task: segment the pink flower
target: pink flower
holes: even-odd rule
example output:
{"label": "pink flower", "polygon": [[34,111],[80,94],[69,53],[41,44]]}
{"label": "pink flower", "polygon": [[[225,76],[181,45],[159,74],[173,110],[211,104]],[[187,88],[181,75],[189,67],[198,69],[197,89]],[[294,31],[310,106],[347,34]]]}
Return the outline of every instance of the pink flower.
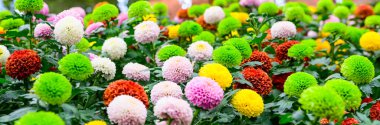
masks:
{"label": "pink flower", "polygon": [[79,14],[83,19],[86,15],[86,14],[85,10],[81,7],[73,7],[69,9],[69,10],[79,13]]}
{"label": "pink flower", "polygon": [[87,35],[91,35],[94,31],[103,26],[105,25],[101,22],[97,22],[95,23],[91,23],[93,24],[89,25],[85,31],[86,36]]}
{"label": "pink flower", "polygon": [[122,23],[128,19],[128,14],[126,13],[120,13],[117,18],[118,22],[118,25],[119,27]]}
{"label": "pink flower", "polygon": [[158,101],[154,107],[154,115],[161,119],[166,119],[170,118],[173,120],[171,124],[172,125],[190,125],[193,117],[193,112],[188,102],[184,101],[184,100],[172,97],[163,97]]}
{"label": "pink flower", "polygon": [[165,80],[171,81],[176,83],[180,83],[185,82],[192,76],[193,72],[193,67],[189,59],[179,56],[174,56],[165,61],[162,67],[162,75]]}
{"label": "pink flower", "polygon": [[142,22],[133,28],[135,29],[134,36],[135,40],[140,43],[144,44],[153,42],[158,39],[159,33],[160,33],[160,29],[158,25],[154,22],[150,21],[146,21]]}
{"label": "pink flower", "polygon": [[57,15],[56,16],[53,22],[54,24],[58,22],[60,20],[68,16],[71,16],[81,21],[83,25],[83,17],[81,17],[80,12],[78,12],[75,10],[65,10],[61,12]]}
{"label": "pink flower", "polygon": [[34,30],[34,37],[46,39],[51,37],[53,33],[53,31],[49,25],[47,24],[37,24]]}
{"label": "pink flower", "polygon": [[177,15],[174,19],[174,22],[179,23],[181,23],[186,20],[179,18]]}
{"label": "pink flower", "polygon": [[88,53],[89,57],[89,58],[91,61],[94,60],[94,59],[100,57],[92,53]]}
{"label": "pink flower", "polygon": [[156,104],[157,101],[164,97],[172,97],[176,98],[181,99],[183,94],[180,86],[173,82],[169,81],[164,81],[159,83],[155,85],[154,85],[151,91],[150,97],[153,104]]}
{"label": "pink flower", "polygon": [[317,32],[310,30],[309,32],[308,30],[307,36],[311,38],[316,38],[318,36]]}
{"label": "pink flower", "polygon": [[[323,23],[334,22],[340,22],[340,19],[337,17],[333,15],[331,15],[328,17],[330,18],[324,21],[323,22]],[[322,20],[321,23],[322,25]]]}
{"label": "pink flower", "polygon": [[188,82],[185,88],[185,94],[188,100],[194,105],[206,110],[210,110],[214,108],[218,105],[219,105],[222,100],[224,96],[224,92],[222,88],[218,85],[218,83],[211,79],[206,77],[195,77],[189,82]]}
{"label": "pink flower", "polygon": [[44,1],[43,8],[38,12],[35,13],[37,14],[41,14],[47,16],[48,16],[49,12],[49,8],[48,3],[47,5]]}
{"label": "pink flower", "polygon": [[56,15],[50,15],[47,19],[48,22],[54,22],[56,17]]}
{"label": "pink flower", "polygon": [[107,109],[108,118],[114,123],[118,124],[119,125],[137,125],[144,124],[147,116],[147,111],[144,104],[139,100],[131,96],[127,95],[120,95],[113,99],[108,106]]}

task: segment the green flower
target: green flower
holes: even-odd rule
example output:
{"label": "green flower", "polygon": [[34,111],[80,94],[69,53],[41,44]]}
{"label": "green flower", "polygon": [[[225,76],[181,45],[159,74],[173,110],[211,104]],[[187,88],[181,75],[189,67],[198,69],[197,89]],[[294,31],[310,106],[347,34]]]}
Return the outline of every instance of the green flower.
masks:
{"label": "green flower", "polygon": [[204,11],[205,13],[206,8],[205,8],[201,5],[195,5],[191,6],[188,10],[188,15],[191,17],[198,17],[202,15],[203,15]]}
{"label": "green flower", "polygon": [[83,38],[82,38],[80,42],[76,44],[75,45],[76,49],[80,52],[85,52],[90,48],[90,44],[87,39]]}
{"label": "green flower", "polygon": [[350,11],[346,6],[339,6],[335,8],[333,12],[333,14],[337,17],[341,19],[347,19],[351,12]]}
{"label": "green flower", "polygon": [[237,3],[233,3],[229,5],[228,10],[231,12],[240,12],[244,11],[244,8],[239,5],[241,4]]}
{"label": "green flower", "polygon": [[14,4],[15,8],[20,11],[31,12],[33,12],[41,10],[43,7],[43,0],[16,0],[16,2]]}
{"label": "green flower", "polygon": [[317,13],[322,14],[328,14],[332,12],[334,10],[335,6],[333,1],[331,0],[319,0],[317,4]]}
{"label": "green flower", "polygon": [[289,7],[291,8],[287,8],[285,12],[285,18],[288,20],[302,20],[304,18],[305,14],[305,13],[301,7]]}
{"label": "green flower", "polygon": [[150,3],[146,1],[138,1],[133,3],[129,6],[128,13],[128,17],[131,18],[141,18],[146,15],[150,14],[152,10]]}
{"label": "green flower", "polygon": [[340,4],[344,6],[345,6],[350,9],[350,12],[354,12],[356,8],[356,7],[355,3],[351,0],[342,0],[344,1]]}
{"label": "green flower", "polygon": [[212,33],[208,31],[204,31],[199,34],[200,35],[194,36],[193,41],[194,42],[201,41],[205,41],[209,43],[211,46],[215,41],[215,35]]}
{"label": "green flower", "polygon": [[313,39],[304,39],[306,40],[302,40],[301,43],[302,44],[312,47],[313,49],[316,48],[317,44],[315,40]]}
{"label": "green flower", "polygon": [[212,57],[215,62],[223,65],[227,67],[231,67],[236,66],[240,64],[242,60],[242,57],[240,51],[233,46],[227,45],[220,47],[214,50],[213,53]]}
{"label": "green flower", "polygon": [[258,9],[258,13],[261,14],[266,14],[272,16],[273,16],[277,14],[279,10],[276,4],[272,2],[265,2],[261,4]]}
{"label": "green flower", "polygon": [[378,15],[372,15],[370,16],[369,16],[365,18],[365,26],[369,27],[373,27],[371,28],[378,26],[380,26],[380,16]]}
{"label": "green flower", "polygon": [[262,27],[260,28],[260,32],[265,32],[269,29],[270,29],[269,25],[267,24],[266,24],[262,25]]}
{"label": "green flower", "polygon": [[355,110],[361,105],[361,97],[362,95],[360,89],[354,84],[348,81],[341,79],[334,79],[326,82],[325,86],[334,90],[341,96],[345,103],[345,106],[348,111]]}
{"label": "green flower", "polygon": [[2,20],[0,24],[1,28],[2,26],[3,28],[8,30],[9,29],[17,28],[25,24],[25,22],[21,19],[16,19],[10,18],[8,19]]}
{"label": "green flower", "polygon": [[363,56],[355,55],[353,55],[344,60],[343,64],[341,65],[341,69],[340,71],[343,75],[345,77],[349,80],[353,81],[356,84],[367,84],[371,82],[374,77],[375,73],[375,69],[374,66],[371,61],[367,58]]}
{"label": "green flower", "polygon": [[298,72],[290,75],[286,80],[284,84],[284,93],[290,96],[292,96],[299,97],[303,91],[312,86],[317,86],[318,84],[318,83],[314,76],[311,75],[307,73],[303,72]]}
{"label": "green flower", "polygon": [[156,2],[153,6],[153,10],[156,15],[161,16],[167,16],[168,14],[168,7],[165,3],[159,2],[157,4]]}
{"label": "green flower", "polygon": [[250,57],[252,52],[252,50],[248,42],[249,41],[245,41],[247,40],[243,38],[232,38],[230,39],[225,42],[224,41],[224,45],[231,45],[235,47],[235,48],[239,50],[244,60],[245,59],[246,59]]}
{"label": "green flower", "polygon": [[36,95],[42,100],[50,104],[55,105],[60,105],[64,103],[71,95],[72,90],[72,86],[67,78],[60,74],[52,72],[48,72],[48,73],[41,74],[38,78],[34,83],[32,88],[35,92]]}
{"label": "green flower", "polygon": [[314,52],[314,49],[311,47],[307,45],[303,44],[296,44],[294,45],[290,48],[288,50],[288,56],[300,60],[304,59],[305,57],[309,57],[313,56]]}
{"label": "green flower", "polygon": [[300,20],[303,22],[307,24],[310,24],[313,20],[313,18],[309,15],[304,15],[304,17]]}
{"label": "green flower", "polygon": [[350,41],[354,43],[355,44],[359,44],[359,41],[362,35],[368,31],[366,30],[355,27],[349,26],[351,27],[347,27],[347,28],[343,36],[342,36],[345,41]]}
{"label": "green flower", "polygon": [[329,22],[327,23],[323,26],[323,30],[324,32],[328,32],[336,34],[344,33],[346,29],[346,25],[342,23],[338,22]]}
{"label": "green flower", "polygon": [[11,16],[13,14],[11,12],[7,10],[2,10],[4,11],[0,11],[0,21],[8,16]]}
{"label": "green flower", "polygon": [[375,6],[373,10],[375,11],[373,12],[377,15],[380,15],[380,2],[378,2]]}
{"label": "green flower", "polygon": [[56,114],[52,112],[40,111],[38,112],[29,112],[22,116],[19,120],[15,121],[15,125],[65,125],[64,121]]}
{"label": "green flower", "polygon": [[301,7],[304,11],[305,14],[311,14],[312,13],[307,4],[300,2],[288,2],[285,4],[285,8],[284,6],[283,10],[285,13],[286,9],[293,7]]}
{"label": "green flower", "polygon": [[189,37],[200,34],[203,30],[203,28],[197,23],[193,21],[186,21],[182,23],[181,24],[178,31],[179,35],[179,36],[184,37]]}
{"label": "green flower", "polygon": [[224,7],[228,5],[227,1],[225,0],[214,0],[212,4],[212,5],[217,6]]}
{"label": "green flower", "polygon": [[309,111],[315,116],[319,118],[320,118],[341,119],[344,114],[344,110],[345,108],[343,99],[333,90],[329,88],[320,86],[314,86],[305,90],[301,95],[299,100],[298,101],[303,109]]}
{"label": "green flower", "polygon": [[217,31],[222,35],[226,35],[230,33],[232,33],[230,32],[236,30],[242,26],[241,22],[238,20],[232,17],[227,17],[229,18],[226,18],[220,21],[220,22],[218,26]]}
{"label": "green flower", "polygon": [[94,71],[91,64],[90,59],[85,56],[81,54],[76,53],[72,53],[65,56],[58,62],[59,66],[58,68],[61,73],[73,79],[82,81],[88,78]]}
{"label": "green flower", "polygon": [[106,21],[107,20],[111,20],[113,18],[117,17],[119,13],[119,11],[117,7],[115,5],[111,4],[105,4],[98,7],[93,11],[92,16],[93,21],[98,22]]}
{"label": "green flower", "polygon": [[92,13],[88,14],[84,17],[83,22],[84,20],[84,25],[87,27],[92,19],[92,14],[90,14]]}
{"label": "green flower", "polygon": [[164,61],[170,58],[170,57],[177,56],[184,56],[186,55],[186,51],[182,48],[180,46],[174,45],[169,45],[165,46],[159,50],[157,55],[160,60],[160,61]]}

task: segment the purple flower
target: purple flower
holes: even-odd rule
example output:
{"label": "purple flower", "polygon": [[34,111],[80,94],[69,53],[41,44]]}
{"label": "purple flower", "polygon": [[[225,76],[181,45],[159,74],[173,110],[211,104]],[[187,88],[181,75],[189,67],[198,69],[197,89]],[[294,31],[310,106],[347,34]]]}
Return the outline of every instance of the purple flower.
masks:
{"label": "purple flower", "polygon": [[53,33],[53,31],[49,25],[48,24],[40,23],[42,24],[37,24],[34,30],[34,37],[46,39],[51,37]]}
{"label": "purple flower", "polygon": [[122,23],[128,19],[128,14],[126,13],[120,13],[117,18],[118,22],[118,25],[119,27]]}
{"label": "purple flower", "polygon": [[219,105],[223,98],[224,91],[223,90],[218,84],[218,83],[211,79],[206,77],[195,77],[189,82],[188,82],[185,88],[185,94],[187,98],[190,102],[196,106],[201,107],[201,108],[206,110],[210,110],[214,108],[218,105]]}
{"label": "purple flower", "polygon": [[90,35],[96,30],[101,27],[105,25],[101,22],[95,22],[97,23],[93,23],[89,25],[85,31],[85,34],[89,36]]}

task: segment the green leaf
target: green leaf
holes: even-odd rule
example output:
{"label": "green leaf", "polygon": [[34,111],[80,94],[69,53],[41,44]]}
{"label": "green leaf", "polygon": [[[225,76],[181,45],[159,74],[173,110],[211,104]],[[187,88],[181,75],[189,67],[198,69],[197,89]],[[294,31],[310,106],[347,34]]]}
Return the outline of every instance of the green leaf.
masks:
{"label": "green leaf", "polygon": [[262,64],[262,63],[258,61],[251,61],[253,62],[248,62],[242,65],[242,67],[247,66],[254,66],[252,67],[257,66],[263,65]]}
{"label": "green leaf", "polygon": [[8,115],[7,115],[0,117],[0,123],[10,122],[20,118],[22,116],[29,112],[33,112],[37,111],[37,108],[33,107],[23,107],[25,108],[21,108],[13,112]]}
{"label": "green leaf", "polygon": [[360,90],[368,97],[372,94],[372,90],[371,86],[367,84],[368,85],[364,85],[360,86]]}
{"label": "green leaf", "polygon": [[279,123],[282,124],[286,124],[290,123],[293,119],[291,114],[289,113],[286,114],[281,116],[280,115],[280,119]]}
{"label": "green leaf", "polygon": [[337,79],[345,79],[339,74],[341,73],[335,73],[329,76],[324,80],[328,81],[326,80]]}

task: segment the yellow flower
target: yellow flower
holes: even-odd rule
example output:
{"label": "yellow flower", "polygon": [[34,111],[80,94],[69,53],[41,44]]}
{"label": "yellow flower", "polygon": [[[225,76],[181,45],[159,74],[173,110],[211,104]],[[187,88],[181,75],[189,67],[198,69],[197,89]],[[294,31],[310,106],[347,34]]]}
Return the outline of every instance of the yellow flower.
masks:
{"label": "yellow flower", "polygon": [[234,37],[239,37],[240,36],[237,30],[233,30],[235,31],[231,31],[231,36]]}
{"label": "yellow flower", "polygon": [[213,64],[207,64],[202,67],[201,68],[199,71],[199,76],[207,77],[212,79],[216,81],[224,90],[229,87],[230,87],[233,79],[231,74],[227,68],[220,64],[216,63],[211,63]]}
{"label": "yellow flower", "polygon": [[234,108],[241,114],[250,118],[259,116],[264,110],[264,105],[262,97],[254,91],[249,89],[241,89],[243,90],[239,90],[232,98],[231,103]]}
{"label": "yellow flower", "polygon": [[368,32],[362,35],[360,39],[360,45],[364,50],[369,51],[375,51],[380,50],[380,35],[376,32],[370,31],[372,32]]}
{"label": "yellow flower", "polygon": [[96,41],[91,42],[89,43],[89,47],[92,47],[95,43],[96,45]]}
{"label": "yellow flower", "polygon": [[249,14],[248,14],[244,12],[231,12],[230,14],[233,18],[238,19],[241,23],[245,24],[243,23],[247,23],[247,19],[249,18]]}
{"label": "yellow flower", "polygon": [[318,51],[323,51],[323,50],[327,52],[328,54],[330,51],[331,47],[328,41],[323,41],[322,43],[322,38],[321,40],[320,38],[316,40],[317,46],[315,50]]}
{"label": "yellow flower", "polygon": [[5,34],[6,32],[6,30],[2,27],[0,27],[0,34]]}
{"label": "yellow flower", "polygon": [[308,9],[313,13],[315,13],[317,11],[316,7],[312,6],[308,6]]}
{"label": "yellow flower", "polygon": [[321,37],[323,37],[324,38],[329,36],[331,34],[328,32],[321,32]]}
{"label": "yellow flower", "polygon": [[254,30],[254,29],[250,27],[251,28],[247,28],[247,32],[253,32]]}
{"label": "yellow flower", "polygon": [[345,44],[345,41],[341,39],[337,40],[334,44],[336,46]]}
{"label": "yellow flower", "polygon": [[96,120],[89,122],[84,125],[107,125],[106,122],[105,122],[101,120]]}
{"label": "yellow flower", "polygon": [[174,39],[179,37],[178,31],[180,26],[181,25],[178,25],[174,26],[169,26],[168,29],[168,36],[170,39]]}
{"label": "yellow flower", "polygon": [[157,22],[157,19],[154,14],[151,14],[143,16],[143,20],[146,21],[150,21]]}

